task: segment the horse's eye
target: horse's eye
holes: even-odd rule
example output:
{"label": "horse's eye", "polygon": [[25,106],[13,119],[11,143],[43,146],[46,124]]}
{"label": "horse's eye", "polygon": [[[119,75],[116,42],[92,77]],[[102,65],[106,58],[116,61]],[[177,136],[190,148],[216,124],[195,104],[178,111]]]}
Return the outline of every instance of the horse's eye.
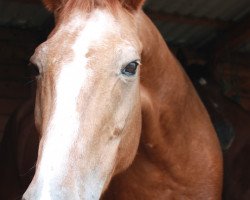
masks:
{"label": "horse's eye", "polygon": [[29,63],[29,68],[31,76],[38,76],[40,74],[38,66],[32,63]]}
{"label": "horse's eye", "polygon": [[127,76],[131,76],[135,75],[137,68],[137,66],[140,64],[136,61],[132,61],[134,62],[130,62],[125,68],[123,68],[121,72],[123,72],[121,73]]}

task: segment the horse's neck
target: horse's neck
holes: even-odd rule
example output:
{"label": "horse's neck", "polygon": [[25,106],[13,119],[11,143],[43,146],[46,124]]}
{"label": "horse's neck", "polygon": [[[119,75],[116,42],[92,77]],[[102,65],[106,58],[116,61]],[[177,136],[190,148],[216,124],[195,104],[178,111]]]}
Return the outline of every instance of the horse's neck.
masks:
{"label": "horse's neck", "polygon": [[[206,129],[209,131],[214,132],[208,115],[195,90],[188,77],[179,63],[172,54],[158,31],[149,19],[142,13],[140,21],[141,19],[140,34],[144,49],[142,57],[142,61],[143,63],[141,71],[142,99],[143,108],[149,111],[148,103],[152,105],[152,112],[159,117],[159,121],[163,123],[161,126],[170,136],[173,131],[176,139],[178,130],[182,130],[181,133],[183,137],[184,132],[189,132],[188,135],[191,136],[190,131],[198,132],[202,129]],[[188,123],[192,123],[192,127],[188,124]],[[190,138],[184,138],[187,140]]]}
{"label": "horse's neck", "polygon": [[[154,102],[164,106],[164,109],[167,109],[168,113],[172,118],[179,114],[176,109],[180,108],[183,111],[183,107],[187,100],[187,96],[195,97],[197,102],[201,105],[199,101],[191,83],[187,77],[179,63],[175,58],[167,46],[165,42],[160,34],[156,28],[148,18],[143,14],[141,14],[139,19],[140,23],[139,22],[140,26],[139,30],[143,47],[142,59],[143,65],[141,71],[141,83],[154,97]],[[177,107],[171,105],[179,105]]]}
{"label": "horse's neck", "polygon": [[[194,191],[202,188],[206,190],[206,195],[213,197],[218,196],[220,192],[221,158],[220,148],[213,128],[208,115],[204,107],[189,80],[178,62],[171,53],[158,31],[147,17],[143,14],[140,15],[140,34],[144,49],[142,57],[141,81],[142,113],[143,120],[141,142],[139,149],[141,155],[141,159],[146,163],[150,163],[157,167],[164,175],[162,181],[176,191],[180,189],[180,184],[186,188],[192,188]],[[200,198],[204,197],[201,191],[195,192]],[[216,181],[218,189],[213,191],[213,187]],[[192,192],[190,190],[182,192]]]}

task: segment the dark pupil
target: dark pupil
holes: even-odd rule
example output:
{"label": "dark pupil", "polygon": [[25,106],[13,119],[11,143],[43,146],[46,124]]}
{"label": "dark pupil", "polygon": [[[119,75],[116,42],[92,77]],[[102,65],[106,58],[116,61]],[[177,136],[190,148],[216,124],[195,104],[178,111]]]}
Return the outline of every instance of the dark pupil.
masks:
{"label": "dark pupil", "polygon": [[130,63],[124,68],[124,72],[123,73],[127,75],[133,75],[137,72],[136,71],[138,64],[136,62],[132,62]]}

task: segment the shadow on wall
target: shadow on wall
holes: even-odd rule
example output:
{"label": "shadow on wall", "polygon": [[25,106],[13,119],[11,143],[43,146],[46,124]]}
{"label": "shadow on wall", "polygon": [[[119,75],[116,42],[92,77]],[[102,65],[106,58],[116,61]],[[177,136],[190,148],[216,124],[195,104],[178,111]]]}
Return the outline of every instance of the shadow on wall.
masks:
{"label": "shadow on wall", "polygon": [[[237,85],[246,88],[244,90],[239,87],[230,87],[231,91],[236,91],[236,89],[241,92],[237,93],[238,97],[236,102],[233,95],[229,95],[223,86],[223,84],[219,84],[217,80],[224,80],[228,84],[232,83],[228,80],[234,75],[227,72],[229,71],[223,70],[228,68],[219,66],[220,71],[215,71],[212,73],[216,75],[216,80],[213,79],[208,66],[192,65],[184,67],[191,79],[199,94],[209,113],[215,128],[222,147],[224,159],[224,183],[223,200],[250,200],[250,155],[249,157],[250,150],[250,114],[248,104],[242,101],[243,94],[242,91],[250,90],[250,85],[248,86],[250,79],[245,77],[250,77],[250,73],[249,69],[238,67],[236,75],[238,76]],[[249,103],[250,98],[245,101]],[[229,93],[232,94],[236,94],[233,92]]]}

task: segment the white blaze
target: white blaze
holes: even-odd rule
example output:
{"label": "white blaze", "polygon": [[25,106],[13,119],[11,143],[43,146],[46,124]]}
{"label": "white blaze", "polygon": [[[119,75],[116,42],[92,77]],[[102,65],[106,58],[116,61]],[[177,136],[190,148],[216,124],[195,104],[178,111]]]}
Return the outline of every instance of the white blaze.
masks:
{"label": "white blaze", "polygon": [[[64,63],[60,67],[61,70],[58,75],[58,79],[56,83],[56,94],[55,109],[47,130],[47,137],[44,144],[41,161],[37,170],[38,176],[38,180],[42,186],[40,199],[50,200],[50,193],[53,192],[53,185],[59,182],[63,179],[65,171],[67,171],[67,160],[69,157],[69,150],[77,139],[78,130],[80,125],[79,118],[79,114],[77,110],[77,104],[79,100],[79,96],[82,89],[86,90],[92,74],[91,70],[86,67],[88,61],[86,55],[91,45],[92,45],[99,41],[103,40],[107,32],[114,31],[114,19],[106,11],[97,10],[91,14],[90,18],[86,21],[80,13],[76,13],[67,24],[66,24],[60,28],[57,34],[62,34],[66,31],[70,33],[73,33],[81,28],[73,46],[68,48],[73,48],[74,56],[72,60]],[[87,199],[99,199],[105,182],[102,177],[91,174],[86,179],[87,182],[83,184],[90,187],[85,189],[85,195]]]}

